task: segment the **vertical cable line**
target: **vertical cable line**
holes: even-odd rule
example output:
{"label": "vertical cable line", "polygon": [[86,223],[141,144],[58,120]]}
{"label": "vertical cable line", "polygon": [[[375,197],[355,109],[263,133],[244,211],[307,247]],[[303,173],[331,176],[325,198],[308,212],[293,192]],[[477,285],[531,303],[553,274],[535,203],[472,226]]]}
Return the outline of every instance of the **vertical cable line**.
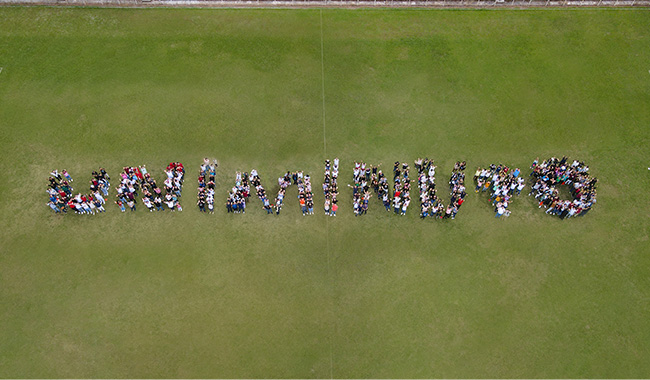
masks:
{"label": "vertical cable line", "polygon": [[[323,134],[323,158],[327,160],[326,126],[325,92],[324,52],[323,20],[322,9],[319,10],[320,22],[320,31],[321,53],[321,72],[322,94],[322,112]],[[330,282],[332,282],[331,278],[330,259],[329,234],[329,217],[326,216],[326,242],[327,264],[327,277]],[[333,336],[336,330],[335,327],[330,336],[329,342],[330,364],[330,378],[333,379]]]}
{"label": "vertical cable line", "polygon": [[322,90],[322,111],[323,133],[323,146],[324,154],[327,155],[326,132],[325,104],[325,84],[324,61],[324,47],[323,26],[322,9],[320,9],[320,26],[321,48],[321,68]]}

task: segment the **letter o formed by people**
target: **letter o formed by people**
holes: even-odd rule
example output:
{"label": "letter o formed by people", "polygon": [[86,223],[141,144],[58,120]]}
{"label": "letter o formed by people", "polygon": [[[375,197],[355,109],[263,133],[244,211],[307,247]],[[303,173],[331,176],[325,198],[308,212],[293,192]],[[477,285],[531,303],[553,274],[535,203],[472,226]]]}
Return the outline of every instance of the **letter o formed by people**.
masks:
{"label": "letter o formed by people", "polygon": [[[540,163],[533,163],[531,176],[533,183],[530,195],[535,195],[539,208],[546,207],[546,214],[558,216],[562,219],[585,215],[596,202],[596,189],[597,179],[589,175],[589,168],[584,162],[576,160],[570,162],[565,155],[562,159],[552,157]],[[568,186],[573,199],[561,199],[558,190],[559,186]]]}

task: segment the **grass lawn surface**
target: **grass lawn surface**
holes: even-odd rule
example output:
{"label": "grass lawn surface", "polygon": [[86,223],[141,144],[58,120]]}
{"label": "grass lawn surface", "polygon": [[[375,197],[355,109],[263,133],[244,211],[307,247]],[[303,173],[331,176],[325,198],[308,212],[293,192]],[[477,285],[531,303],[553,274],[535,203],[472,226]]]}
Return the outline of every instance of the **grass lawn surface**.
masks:
{"label": "grass lawn surface", "polygon": [[[367,10],[85,9],[0,7],[0,272],[0,374],[4,377],[181,377],[418,378],[441,377],[650,378],[650,171],[650,13],[646,10],[592,9],[568,10]],[[405,217],[387,214],[375,197],[366,216],[354,218],[349,188],[354,160],[379,163],[389,172],[393,162],[428,156],[438,162],[438,184],[444,189],[455,160],[467,160],[469,182],[474,168],[500,162],[527,170],[534,157],[567,156],[586,161],[599,181],[598,204],[583,218],[565,221],[546,215],[524,194],[513,202],[511,217],[497,220],[485,195],[470,192],[455,221],[420,220],[415,200]],[[122,166],[145,164],[161,182],[166,163],[181,160],[188,170],[182,199],[183,213],[120,212],[114,204],[100,216],[54,215],[45,203],[48,171],[65,168],[73,175],[76,190],[86,190],[91,171],[104,165],[115,182]],[[282,216],[266,216],[256,198],[245,215],[226,214],[224,203],[236,170],[258,169],[270,194],[277,193],[277,177],[287,170],[303,170],[313,177],[317,216],[302,217],[291,186]],[[219,158],[215,215],[200,214],[195,206],[196,174],[204,156]],[[323,159],[341,159],[339,216],[327,219],[321,212]]]}

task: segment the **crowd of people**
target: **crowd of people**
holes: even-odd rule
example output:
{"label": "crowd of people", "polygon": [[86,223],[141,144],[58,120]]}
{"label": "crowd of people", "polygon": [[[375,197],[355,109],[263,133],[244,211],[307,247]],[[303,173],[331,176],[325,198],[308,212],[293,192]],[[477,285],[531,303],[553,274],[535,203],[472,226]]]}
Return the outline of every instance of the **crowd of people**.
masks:
{"label": "crowd of people", "polygon": [[116,187],[116,203],[123,213],[127,207],[132,211],[136,211],[137,199],[141,195],[141,199],[146,208],[151,212],[156,211],[164,211],[163,204],[171,211],[183,211],[178,198],[181,198],[182,187],[185,171],[183,165],[179,162],[173,162],[168,164],[165,170],[166,177],[163,184],[165,192],[159,187],[155,180],[150,174],[144,165],[137,167],[124,167],[120,175],[121,179],[119,184]]}
{"label": "crowd of people", "polygon": [[298,186],[298,198],[303,216],[308,215],[313,215],[314,202],[311,183],[309,175],[305,175],[302,171],[290,172],[289,171],[283,176],[278,178],[279,191],[275,201],[275,209],[276,215],[279,215],[281,210],[286,193],[286,190],[292,183]]}
{"label": "crowd of people", "polygon": [[[537,158],[531,166],[531,189],[528,195],[536,197],[539,208],[544,207],[547,214],[555,215],[563,219],[586,214],[596,202],[596,189],[597,179],[590,177],[588,165],[576,160],[571,161],[565,156],[561,158],[553,157],[540,163]],[[116,203],[123,213],[128,208],[135,212],[139,198],[149,211],[182,210],[180,200],[185,170],[180,162],[172,162],[167,167],[163,186],[159,187],[144,165],[137,167],[124,167],[116,191]],[[366,214],[373,194],[382,202],[386,210],[405,216],[411,201],[409,164],[397,161],[393,166],[393,189],[391,193],[388,179],[379,167],[360,162],[354,164],[352,189],[353,197],[353,209],[355,216]],[[245,213],[247,201],[253,188],[267,214],[280,214],[288,186],[294,184],[298,189],[298,199],[303,215],[314,215],[314,202],[310,177],[301,171],[289,172],[278,178],[279,191],[274,201],[269,200],[257,172],[254,168],[250,173],[236,172],[235,186],[229,192],[226,206],[229,213]],[[67,213],[68,208],[78,214],[93,214],[105,212],[104,204],[108,198],[111,179],[103,168],[93,171],[88,193],[73,195],[72,178],[66,170],[50,172],[48,191],[49,199],[47,205],[56,213]],[[454,219],[466,196],[465,181],[466,162],[459,161],[455,163],[449,183],[451,202],[446,206],[438,196],[435,179],[437,165],[428,158],[418,158],[415,162],[420,199],[421,218]],[[519,168],[511,168],[502,164],[492,164],[484,168],[478,167],[474,175],[475,193],[488,192],[496,218],[510,215],[509,207],[513,196],[520,195],[526,184]],[[218,165],[216,160],[206,158],[200,168],[198,179],[197,204],[200,212],[214,213],[215,178]],[[326,215],[335,217],[338,210],[338,189],[339,161],[336,157],[332,162],[326,160],[323,180],[324,210]],[[573,200],[562,199],[558,190],[561,185],[569,186]]]}
{"label": "crowd of people", "polygon": [[455,163],[449,183],[450,193],[451,200],[449,204],[446,208],[436,192],[435,173],[437,166],[434,165],[433,160],[418,158],[415,162],[415,166],[418,173],[418,183],[420,191],[421,218],[425,219],[429,217],[443,219],[454,219],[464,201],[466,195],[464,182],[466,163],[459,161]]}
{"label": "crowd of people", "polygon": [[[560,159],[553,157],[540,163],[537,158],[531,166],[531,177],[533,181],[529,195],[534,195],[538,202],[539,208],[545,207],[547,214],[558,216],[562,219],[585,215],[596,201],[596,189],[597,179],[589,176],[589,167],[582,162],[575,160],[569,165],[568,158],[565,156]],[[564,200],[560,198],[558,191],[559,185],[568,185],[572,196],[574,200]]]}
{"label": "crowd of people", "polygon": [[366,214],[369,206],[369,201],[371,197],[370,188],[372,184],[372,175],[373,171],[377,175],[382,172],[375,166],[368,165],[364,162],[355,162],[353,173],[353,186],[347,185],[352,188],[353,194],[353,209],[355,216]]}
{"label": "crowd of people", "polygon": [[[395,214],[406,215],[407,209],[411,202],[410,191],[410,176],[409,178],[410,169],[408,164],[395,161],[393,169],[393,206]],[[386,207],[385,201],[384,203]]]}
{"label": "crowd of people", "polygon": [[198,178],[197,207],[198,206],[200,212],[208,212],[212,214],[214,213],[214,203],[215,185],[216,169],[218,164],[216,159],[211,162],[208,158],[204,158],[204,163],[200,166],[200,170]]}
{"label": "crowd of people", "polygon": [[337,182],[339,170],[339,159],[335,158],[332,164],[328,158],[325,162],[325,168],[323,186],[323,192],[325,200],[324,203],[324,207],[325,215],[331,216],[335,216],[338,209],[338,186]]}
{"label": "crowd of people", "polygon": [[255,190],[258,198],[262,201],[263,205],[262,207],[267,211],[267,214],[273,214],[273,207],[270,203],[265,190],[261,183],[261,179],[256,170],[252,168],[250,174],[246,172],[242,173],[238,171],[236,173],[235,185],[229,192],[226,204],[228,214],[229,213],[245,213],[246,203],[250,196],[251,185]]}
{"label": "crowd of people", "polygon": [[96,215],[96,213],[105,212],[104,206],[110,184],[109,182],[110,178],[104,169],[100,167],[99,171],[93,171],[90,183],[89,192],[85,194],[79,193],[75,196],[71,196],[74,190],[70,184],[73,180],[70,174],[65,169],[60,173],[55,169],[50,173],[49,184],[47,191],[49,198],[47,205],[56,213],[67,213],[68,208],[78,214]]}
{"label": "crowd of people", "polygon": [[388,179],[379,166],[368,165],[364,162],[355,162],[353,173],[353,186],[347,185],[353,189],[353,208],[355,216],[366,214],[368,210],[370,198],[372,197],[371,188],[381,201],[387,211],[393,210],[395,214],[401,215],[405,215],[411,201],[410,192],[409,165],[406,163],[395,162],[393,169],[393,192],[390,191]]}
{"label": "crowd of people", "polygon": [[405,215],[411,201],[410,192],[409,165],[406,163],[395,162],[393,169],[393,192],[390,191],[388,179],[379,166],[368,165],[364,162],[355,162],[353,173],[353,186],[347,185],[353,189],[353,208],[355,216],[366,214],[368,210],[370,198],[372,197],[371,188],[381,201],[387,211],[393,210],[395,214],[401,215]]}
{"label": "crowd of people", "polygon": [[501,164],[492,164],[487,168],[477,168],[474,177],[476,183],[475,192],[489,192],[490,196],[489,198],[494,208],[496,219],[504,215],[509,217],[510,211],[508,209],[512,196],[519,195],[525,186],[525,179],[520,176],[521,172],[519,168],[512,169],[505,165]]}
{"label": "crowd of people", "polygon": [[444,208],[443,204],[436,194],[435,169],[438,167],[434,165],[433,160],[418,158],[415,162],[415,167],[418,173],[418,183],[420,194],[420,199],[421,211],[420,215],[422,219],[429,217],[441,217],[442,211]]}

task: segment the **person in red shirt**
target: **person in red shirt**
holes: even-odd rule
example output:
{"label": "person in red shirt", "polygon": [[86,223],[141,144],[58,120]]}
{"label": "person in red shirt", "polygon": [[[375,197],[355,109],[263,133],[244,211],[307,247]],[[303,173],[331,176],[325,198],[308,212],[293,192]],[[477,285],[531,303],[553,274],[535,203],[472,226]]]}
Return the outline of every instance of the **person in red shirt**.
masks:
{"label": "person in red shirt", "polygon": [[300,204],[303,216],[305,216],[307,211],[305,198],[301,197],[299,203],[300,201]]}
{"label": "person in red shirt", "polygon": [[69,208],[77,213],[78,213],[78,209],[77,211],[76,206],[72,200],[70,200],[69,202],[68,200],[68,204],[67,202]]}

